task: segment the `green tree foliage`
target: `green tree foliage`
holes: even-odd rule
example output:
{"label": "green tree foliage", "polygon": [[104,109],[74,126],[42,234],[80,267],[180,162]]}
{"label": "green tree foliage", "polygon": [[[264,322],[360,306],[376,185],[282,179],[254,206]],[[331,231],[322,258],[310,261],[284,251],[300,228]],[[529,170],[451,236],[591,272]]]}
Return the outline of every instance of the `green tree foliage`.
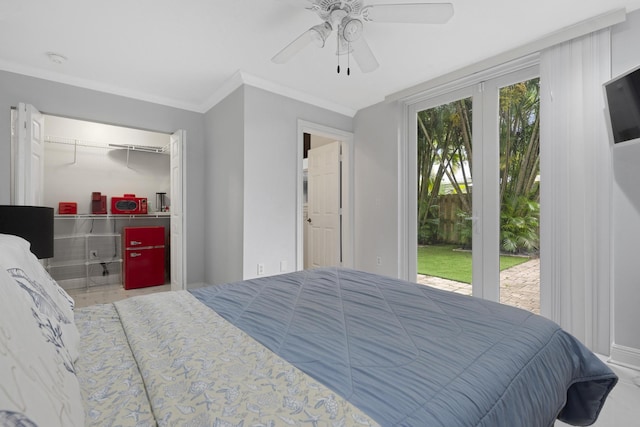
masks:
{"label": "green tree foliage", "polygon": [[512,253],[533,253],[539,250],[539,209],[540,189],[539,185],[540,155],[539,79],[534,79],[503,88],[500,92],[500,169],[501,231],[501,250]]}
{"label": "green tree foliage", "polygon": [[510,196],[508,199],[503,201],[501,212],[501,250],[505,252],[514,253],[535,253],[539,248],[539,203],[524,196]]}
{"label": "green tree foliage", "polygon": [[540,127],[539,106],[539,79],[534,79],[500,89],[500,169],[501,175],[500,198],[503,203],[510,198],[524,196],[532,200],[539,201],[539,184],[536,180],[539,174],[539,152],[540,146],[539,131]]}
{"label": "green tree foliage", "polygon": [[[500,197],[502,206],[501,221],[501,249],[510,252],[532,252],[538,249],[539,187],[539,101],[539,79],[535,79],[502,88],[500,92]],[[472,100],[468,98],[419,112],[417,117],[418,137],[418,217],[419,243],[435,243],[441,240],[437,230],[439,221],[438,197],[444,194],[455,194],[459,199],[459,210],[457,214],[461,242],[456,242],[467,246],[470,242],[470,222],[464,218],[471,216],[472,160],[471,130],[472,126]],[[446,186],[442,184],[444,176],[449,180]]]}
{"label": "green tree foliage", "polygon": [[[471,99],[464,99],[419,112],[417,117],[418,125],[418,226],[420,243],[433,243],[439,240],[437,234],[438,212],[438,195],[450,192],[459,196],[462,210],[471,211],[471,122],[472,118]],[[451,184],[451,188],[443,188],[441,184],[445,175]],[[461,172],[462,180],[458,179],[457,171]]]}

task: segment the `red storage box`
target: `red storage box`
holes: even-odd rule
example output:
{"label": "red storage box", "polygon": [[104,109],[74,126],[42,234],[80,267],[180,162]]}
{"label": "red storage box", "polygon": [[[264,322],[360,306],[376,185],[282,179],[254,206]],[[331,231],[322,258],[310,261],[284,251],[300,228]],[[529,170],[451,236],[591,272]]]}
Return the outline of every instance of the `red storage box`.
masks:
{"label": "red storage box", "polygon": [[64,215],[68,214],[71,215],[76,215],[77,213],[77,203],[75,202],[59,202],[59,214]]}

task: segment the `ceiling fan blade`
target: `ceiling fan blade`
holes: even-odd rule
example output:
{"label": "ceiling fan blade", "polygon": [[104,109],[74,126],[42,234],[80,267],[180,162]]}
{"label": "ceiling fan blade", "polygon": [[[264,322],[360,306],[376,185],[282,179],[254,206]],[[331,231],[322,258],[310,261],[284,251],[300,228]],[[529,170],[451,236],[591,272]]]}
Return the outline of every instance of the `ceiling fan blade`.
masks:
{"label": "ceiling fan blade", "polygon": [[313,42],[314,37],[313,30],[309,29],[284,48],[271,59],[273,63],[279,64],[283,64],[287,62],[300,51],[308,45]]}
{"label": "ceiling fan blade", "polygon": [[373,71],[379,67],[379,64],[374,55],[372,51],[364,37],[360,37],[360,38],[352,43],[353,50],[352,55],[359,67],[363,73],[367,73]]}
{"label": "ceiling fan blade", "polygon": [[302,34],[278,53],[271,59],[273,63],[280,64],[285,63],[307,46],[313,42],[320,47],[323,47],[325,42],[331,31],[331,27],[327,22],[314,26]]}
{"label": "ceiling fan blade", "polygon": [[367,6],[362,10],[363,17],[367,21],[386,23],[412,23],[441,24],[446,23],[453,15],[453,5],[450,3],[406,3],[404,4],[379,4]]}

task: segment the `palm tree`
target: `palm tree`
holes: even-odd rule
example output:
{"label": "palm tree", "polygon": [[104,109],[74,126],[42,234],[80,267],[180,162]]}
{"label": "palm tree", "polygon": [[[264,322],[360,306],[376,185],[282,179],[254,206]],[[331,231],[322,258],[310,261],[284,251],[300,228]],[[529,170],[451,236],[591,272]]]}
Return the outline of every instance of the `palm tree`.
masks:
{"label": "palm tree", "polygon": [[[471,203],[471,99],[464,99],[459,101],[418,112],[418,227],[422,235],[421,240],[432,240],[437,239],[436,233],[438,214],[437,208],[438,196],[446,191],[441,185],[445,176],[451,184],[450,192],[460,197],[460,204],[470,212]],[[462,180],[458,179],[461,171]]]}
{"label": "palm tree", "polygon": [[[500,95],[500,196],[502,208],[501,220],[503,249],[512,252],[537,250],[538,244],[539,190],[539,130],[540,126],[539,109],[539,78],[501,88]],[[459,203],[458,216],[461,236],[466,236],[464,228],[469,226],[469,222],[463,219],[471,214],[472,162],[471,128],[472,118],[472,100],[468,98],[435,107],[418,113],[418,225],[420,243],[439,241],[437,233],[439,221],[438,197],[447,193],[457,195]],[[449,186],[442,186],[444,176],[449,181]],[[523,214],[528,218],[525,222],[518,221]],[[526,228],[514,227],[516,223],[525,224]]]}
{"label": "palm tree", "polygon": [[539,247],[539,205],[540,191],[539,184],[540,154],[539,79],[533,79],[503,88],[500,93],[500,168],[501,176],[500,189],[501,211],[501,250],[508,252],[536,252]]}
{"label": "palm tree", "polygon": [[500,89],[500,152],[501,184],[500,191],[501,201],[513,197],[526,196],[533,200],[539,200],[539,186],[537,180],[539,173],[539,150],[540,146],[539,131],[540,126],[539,107],[539,79],[533,79]]}

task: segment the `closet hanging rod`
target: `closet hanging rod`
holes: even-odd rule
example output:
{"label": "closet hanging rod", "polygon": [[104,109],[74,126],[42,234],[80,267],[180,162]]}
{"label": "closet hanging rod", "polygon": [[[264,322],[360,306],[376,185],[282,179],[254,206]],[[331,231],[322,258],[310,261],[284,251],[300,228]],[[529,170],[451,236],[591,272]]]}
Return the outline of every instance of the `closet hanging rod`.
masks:
{"label": "closet hanging rod", "polygon": [[113,144],[109,143],[107,147],[125,149],[134,151],[138,151],[158,153],[164,153],[168,150],[168,145],[163,147],[147,146],[140,145],[118,144]]}
{"label": "closet hanging rod", "polygon": [[68,145],[93,148],[106,149],[108,150],[113,149],[125,149],[133,151],[140,151],[153,153],[168,154],[169,144],[162,147],[156,146],[139,145],[131,144],[102,144],[90,141],[60,137],[46,136],[44,140],[49,143]]}
{"label": "closet hanging rod", "polygon": [[108,148],[106,146],[79,140],[67,138],[62,138],[46,136],[44,140],[45,142],[49,143],[66,145],[86,147],[95,148],[103,148],[101,149]]}

